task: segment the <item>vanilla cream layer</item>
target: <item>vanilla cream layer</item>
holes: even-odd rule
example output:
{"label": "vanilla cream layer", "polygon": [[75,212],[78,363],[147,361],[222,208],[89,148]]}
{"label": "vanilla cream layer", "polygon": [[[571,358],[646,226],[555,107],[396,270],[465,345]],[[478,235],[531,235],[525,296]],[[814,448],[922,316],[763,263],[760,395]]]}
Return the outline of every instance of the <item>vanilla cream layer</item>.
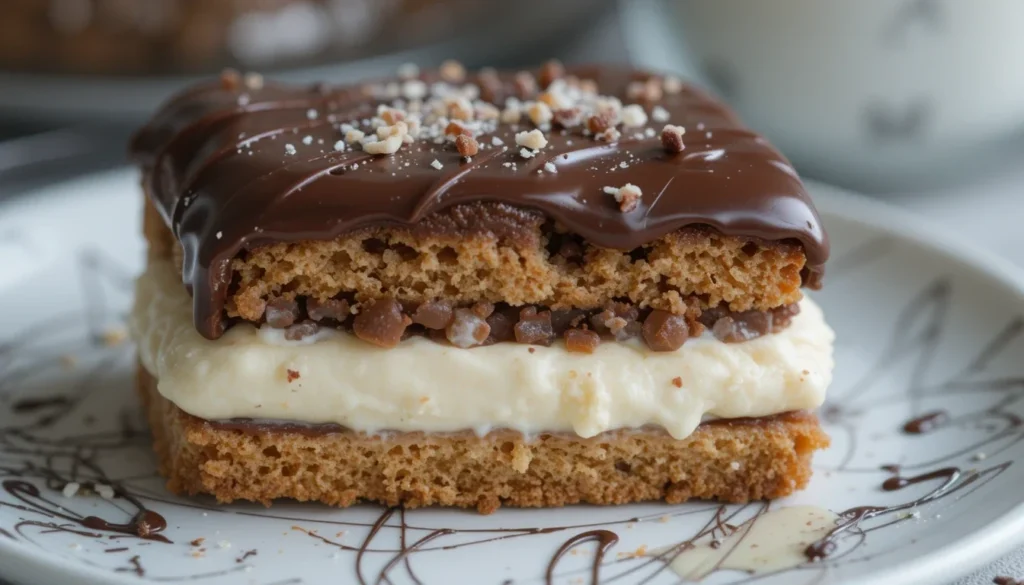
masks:
{"label": "vanilla cream layer", "polygon": [[286,342],[278,331],[238,323],[215,342],[201,337],[192,324],[192,303],[170,261],[153,260],[138,282],[131,327],[143,366],[157,378],[159,392],[186,412],[205,419],[256,418],[312,423],[334,423],[366,432],[389,430],[443,432],[471,429],[482,435],[494,428],[509,428],[526,433],[570,431],[587,438],[608,430],[658,425],[677,438],[687,437],[703,419],[764,416],[821,406],[831,377],[833,335],[817,305],[805,298],[800,313],[785,331],[743,343],[727,344],[706,337],[690,340],[676,352],[650,352],[643,343],[602,343],[593,354],[568,353],[560,341],[549,347],[504,343],[462,350],[416,336],[391,349],[380,349],[345,332],[330,329],[302,342]]}

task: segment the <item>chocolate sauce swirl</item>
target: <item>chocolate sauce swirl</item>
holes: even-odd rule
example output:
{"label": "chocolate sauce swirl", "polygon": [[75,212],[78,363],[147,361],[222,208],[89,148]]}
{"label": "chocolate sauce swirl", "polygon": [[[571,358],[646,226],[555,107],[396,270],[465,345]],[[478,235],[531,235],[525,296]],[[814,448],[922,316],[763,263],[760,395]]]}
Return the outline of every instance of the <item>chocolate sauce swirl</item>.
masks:
{"label": "chocolate sauce swirl", "polygon": [[[339,125],[373,117],[378,104],[393,102],[369,97],[364,87],[292,87],[268,84],[254,90],[238,85],[215,83],[193,88],[168,102],[135,137],[131,148],[134,159],[144,167],[144,187],[184,247],[183,279],[193,293],[197,330],[214,339],[224,330],[222,311],[230,283],[230,260],[243,250],[277,242],[330,239],[364,228],[384,226],[499,234],[517,224],[515,218],[536,218],[538,213],[599,246],[629,251],[687,226],[707,225],[729,235],[802,243],[807,257],[807,283],[817,283],[828,254],[828,243],[819,218],[798,177],[786,159],[759,136],[742,126],[732,112],[693,87],[667,94],[655,104],[669,113],[667,123],[687,128],[683,152],[666,153],[658,135],[665,122],[649,122],[647,128],[625,128],[619,141],[605,144],[576,130],[545,132],[550,145],[531,158],[521,158],[514,134],[534,126],[501,124],[493,133],[476,137],[485,148],[466,161],[451,145],[419,140],[390,155],[371,155],[359,150],[334,151],[333,145],[343,137]],[[626,104],[629,82],[650,79],[653,74],[620,68],[584,67],[568,73],[597,83],[599,94],[617,96]],[[602,188],[629,184],[637,185],[644,193],[638,208],[625,213]],[[490,79],[481,93],[500,106],[515,91],[513,74]],[[437,79],[434,73],[421,77],[429,84]]]}

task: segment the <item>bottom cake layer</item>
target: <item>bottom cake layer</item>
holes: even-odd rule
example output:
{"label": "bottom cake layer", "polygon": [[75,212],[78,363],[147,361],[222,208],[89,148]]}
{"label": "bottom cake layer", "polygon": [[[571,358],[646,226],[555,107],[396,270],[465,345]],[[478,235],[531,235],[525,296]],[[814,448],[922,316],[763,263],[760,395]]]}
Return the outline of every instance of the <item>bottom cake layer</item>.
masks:
{"label": "bottom cake layer", "polygon": [[481,513],[490,513],[502,506],[539,507],[579,503],[614,504],[654,500],[676,503],[695,498],[736,502],[785,496],[806,485],[811,475],[811,455],[830,442],[812,413],[796,412],[757,419],[721,420],[702,424],[687,438],[678,441],[659,428],[607,432],[585,440],[569,433],[541,434],[530,439],[515,431],[493,431],[482,438],[473,433],[388,433],[372,435],[355,432],[311,432],[288,428],[278,430],[256,425],[249,429],[207,421],[187,414],[158,393],[155,379],[140,367],[137,387],[147,412],[162,473],[168,478],[168,489],[179,494],[211,494],[220,501],[251,500],[267,504],[280,497],[345,507],[361,500],[413,507],[432,505],[474,507]]}

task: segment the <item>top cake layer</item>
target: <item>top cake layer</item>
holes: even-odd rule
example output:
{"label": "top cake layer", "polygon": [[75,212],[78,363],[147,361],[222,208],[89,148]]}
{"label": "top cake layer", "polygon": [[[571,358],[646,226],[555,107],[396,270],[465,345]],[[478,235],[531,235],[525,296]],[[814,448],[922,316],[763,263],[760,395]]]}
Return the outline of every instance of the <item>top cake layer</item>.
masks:
{"label": "top cake layer", "polygon": [[198,86],[169,101],[132,143],[134,156],[144,166],[146,190],[183,247],[185,280],[195,298],[195,322],[205,337],[217,337],[223,329],[221,316],[231,279],[230,263],[240,251],[274,243],[329,239],[366,228],[403,227],[425,234],[468,236],[485,233],[514,239],[520,226],[550,220],[596,246],[629,251],[687,226],[707,225],[725,234],[773,241],[796,240],[803,246],[810,273],[819,275],[829,248],[814,207],[789,163],[762,138],[743,127],[729,110],[679,81],[629,69],[587,67],[564,71],[551,63],[535,73],[501,74],[486,70],[469,79],[457,68],[365,85],[338,88],[273,86],[254,76],[224,75],[219,83]]}

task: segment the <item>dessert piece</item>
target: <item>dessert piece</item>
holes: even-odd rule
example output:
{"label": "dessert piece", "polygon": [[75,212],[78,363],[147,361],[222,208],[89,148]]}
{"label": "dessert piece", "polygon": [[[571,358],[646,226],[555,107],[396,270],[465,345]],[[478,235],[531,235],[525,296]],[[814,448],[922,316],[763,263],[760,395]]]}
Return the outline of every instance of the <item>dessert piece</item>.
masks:
{"label": "dessert piece", "polygon": [[148,411],[163,472],[173,492],[214,494],[220,501],[290,498],[346,505],[363,498],[393,505],[526,506],[711,498],[734,501],[784,496],[808,482],[812,452],[828,443],[813,413],[831,379],[832,332],[800,286],[818,287],[829,248],[816,211],[787,160],[708,96],[672,78],[626,69],[591,67],[567,70],[553,61],[536,71],[468,73],[454,62],[432,71],[354,86],[287,87],[231,72],[169,101],[134,139],[133,153],[143,169],[148,266],[138,282],[132,329],[140,356],[139,388]]}

